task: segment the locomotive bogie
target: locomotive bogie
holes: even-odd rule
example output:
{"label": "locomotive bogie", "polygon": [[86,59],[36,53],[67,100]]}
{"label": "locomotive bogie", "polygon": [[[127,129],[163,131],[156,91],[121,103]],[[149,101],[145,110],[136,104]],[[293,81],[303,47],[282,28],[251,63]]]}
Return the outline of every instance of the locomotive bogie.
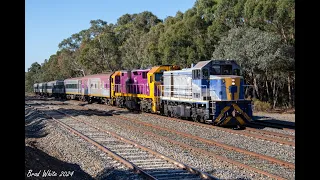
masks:
{"label": "locomotive bogie", "polygon": [[161,114],[165,115],[166,116],[180,118],[187,119],[191,119],[195,121],[197,121],[204,122],[210,118],[209,110],[207,107],[207,102],[200,103],[177,101],[170,101],[162,100],[161,103],[161,111],[160,109]]}

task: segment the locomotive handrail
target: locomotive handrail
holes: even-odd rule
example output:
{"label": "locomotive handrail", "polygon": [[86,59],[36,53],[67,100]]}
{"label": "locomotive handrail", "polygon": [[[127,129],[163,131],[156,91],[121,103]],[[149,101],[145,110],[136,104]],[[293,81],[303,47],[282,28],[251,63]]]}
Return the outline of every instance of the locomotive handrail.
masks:
{"label": "locomotive handrail", "polygon": [[[208,93],[208,89],[206,85],[197,86],[196,89],[194,86],[186,85],[159,85],[158,90],[161,90],[160,97],[170,97],[178,98],[179,100],[183,98],[184,99],[202,99],[203,101],[204,97],[207,97],[211,95],[209,94]],[[196,92],[197,93],[199,93],[199,97],[195,97]]]}
{"label": "locomotive handrail", "polygon": [[126,86],[130,87],[130,91],[132,86],[133,90],[134,90],[136,91],[126,92],[127,93],[131,93],[135,92],[135,93],[139,92],[139,94],[147,94],[147,84],[126,84],[128,85],[124,84],[114,84],[113,90],[117,93],[123,93],[122,90],[122,88],[126,88]]}

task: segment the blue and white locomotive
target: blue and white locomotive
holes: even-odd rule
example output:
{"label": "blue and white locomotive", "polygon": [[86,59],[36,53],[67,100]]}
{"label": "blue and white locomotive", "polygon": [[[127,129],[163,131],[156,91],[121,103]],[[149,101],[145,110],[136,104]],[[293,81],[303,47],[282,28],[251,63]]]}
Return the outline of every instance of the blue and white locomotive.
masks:
{"label": "blue and white locomotive", "polygon": [[186,119],[191,118],[195,121],[208,123],[219,126],[244,126],[251,121],[252,115],[252,109],[251,100],[246,100],[244,94],[244,80],[242,76],[240,76],[240,66],[233,60],[209,60],[207,61],[200,61],[193,67],[181,70],[167,71],[163,72],[163,84],[161,88],[160,103],[160,113],[172,117],[184,118]]}

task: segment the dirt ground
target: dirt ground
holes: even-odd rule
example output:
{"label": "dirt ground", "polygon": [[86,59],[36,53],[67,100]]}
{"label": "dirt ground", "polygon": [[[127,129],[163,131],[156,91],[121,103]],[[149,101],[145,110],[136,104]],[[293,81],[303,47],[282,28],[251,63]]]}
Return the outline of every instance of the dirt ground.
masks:
{"label": "dirt ground", "polygon": [[26,140],[25,151],[25,179],[44,179],[48,180],[65,179],[72,179],[76,180],[93,179],[91,176],[86,173],[77,165],[64,162],[56,158],[49,155],[41,150],[37,148],[36,141],[31,139]]}

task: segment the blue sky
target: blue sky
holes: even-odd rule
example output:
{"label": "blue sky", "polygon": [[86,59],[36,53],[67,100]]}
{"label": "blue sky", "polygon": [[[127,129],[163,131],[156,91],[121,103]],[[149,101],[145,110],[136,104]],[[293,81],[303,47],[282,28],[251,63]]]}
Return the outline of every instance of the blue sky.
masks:
{"label": "blue sky", "polygon": [[168,16],[175,16],[177,11],[184,12],[193,6],[196,0],[26,0],[25,11],[25,71],[35,62],[42,63],[52,55],[56,53],[58,49],[58,44],[64,39],[69,37],[73,34],[90,27],[90,20],[101,19],[110,23],[115,23],[119,17],[127,13],[131,14],[138,13],[145,11],[150,11],[160,19],[164,19]]}

